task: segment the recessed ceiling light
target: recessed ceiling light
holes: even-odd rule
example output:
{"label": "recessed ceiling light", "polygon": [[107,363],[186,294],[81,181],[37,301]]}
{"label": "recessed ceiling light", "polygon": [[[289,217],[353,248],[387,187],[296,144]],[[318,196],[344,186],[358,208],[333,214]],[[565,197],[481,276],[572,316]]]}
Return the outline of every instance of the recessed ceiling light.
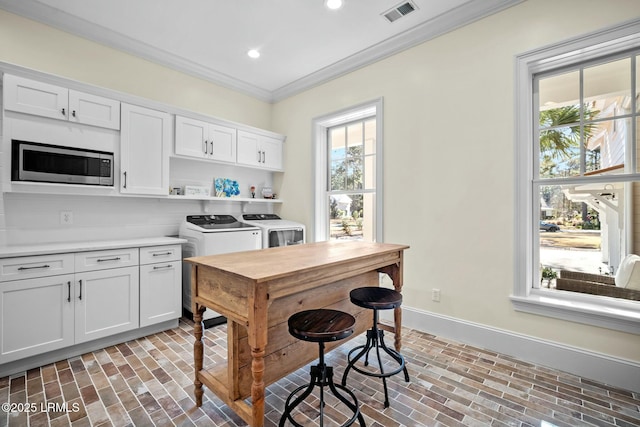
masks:
{"label": "recessed ceiling light", "polygon": [[255,59],[260,57],[260,53],[258,50],[254,49],[250,49],[247,53],[247,55],[251,58]]}
{"label": "recessed ceiling light", "polygon": [[325,3],[326,7],[332,10],[335,10],[341,8],[343,4],[343,1],[341,0],[326,0]]}

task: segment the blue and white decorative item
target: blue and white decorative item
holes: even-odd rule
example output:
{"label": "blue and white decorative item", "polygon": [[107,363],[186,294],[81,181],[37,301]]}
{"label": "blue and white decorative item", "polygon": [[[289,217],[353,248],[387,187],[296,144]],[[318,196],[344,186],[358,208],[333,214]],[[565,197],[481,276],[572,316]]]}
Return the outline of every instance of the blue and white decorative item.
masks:
{"label": "blue and white decorative item", "polygon": [[216,178],[214,182],[215,196],[218,197],[238,197],[240,194],[239,185],[237,181],[231,179],[225,178]]}

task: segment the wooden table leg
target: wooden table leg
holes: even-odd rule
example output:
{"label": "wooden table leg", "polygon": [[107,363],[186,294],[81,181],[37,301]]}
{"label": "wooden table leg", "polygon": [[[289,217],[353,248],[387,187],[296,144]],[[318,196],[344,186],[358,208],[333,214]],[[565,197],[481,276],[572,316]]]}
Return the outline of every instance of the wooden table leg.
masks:
{"label": "wooden table leg", "polygon": [[251,388],[252,412],[253,423],[251,427],[264,427],[265,387],[264,379],[265,365],[264,357],[266,353],[267,337],[267,321],[268,295],[265,286],[256,286],[249,302],[253,310],[250,310],[249,316],[248,339],[251,350],[252,361],[251,368],[253,380]]}
{"label": "wooden table leg", "polygon": [[401,338],[402,313],[402,308],[397,306],[394,310],[395,337],[394,344],[396,351],[400,352],[402,343]]}
{"label": "wooden table leg", "polygon": [[[403,272],[402,268],[403,252],[400,250],[399,255],[400,261],[396,263],[377,270],[380,272],[386,273],[392,281],[396,291],[401,293],[403,284]],[[402,330],[402,307],[398,307],[394,309],[394,333],[395,337],[394,344],[395,350],[399,352],[401,351],[402,340],[401,336]]]}
{"label": "wooden table leg", "polygon": [[194,393],[196,401],[196,406],[198,407],[202,406],[203,392],[204,394],[203,385],[198,376],[203,367],[203,344],[202,340],[203,334],[203,314],[207,307],[197,306],[197,308],[193,314],[194,316],[194,335],[195,339],[194,346],[194,364],[195,370],[194,389]]}

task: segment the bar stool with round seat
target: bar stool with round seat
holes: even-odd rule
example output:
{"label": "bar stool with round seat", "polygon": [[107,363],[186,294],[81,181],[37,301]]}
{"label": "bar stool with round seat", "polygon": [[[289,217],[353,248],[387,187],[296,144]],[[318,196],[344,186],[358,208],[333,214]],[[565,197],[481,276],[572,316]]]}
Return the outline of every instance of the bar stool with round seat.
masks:
{"label": "bar stool with round seat", "polygon": [[[400,306],[402,302],[402,296],[399,292],[392,289],[377,287],[364,287],[355,289],[350,292],[350,300],[354,305],[373,310],[373,327],[367,331],[366,343],[352,349],[348,354],[348,363],[342,378],[342,386],[346,384],[347,375],[351,369],[370,377],[382,378],[385,396],[384,407],[388,407],[389,403],[386,379],[403,371],[406,383],[410,381],[404,358],[400,353],[387,347],[384,341],[384,331],[378,328],[378,310],[389,310]],[[381,355],[380,348],[397,363],[397,367],[389,372],[385,372]],[[363,368],[369,366],[369,353],[375,347],[379,371]],[[364,367],[355,365],[364,356]],[[351,356],[356,353],[355,357]]]}
{"label": "bar stool with round seat", "polygon": [[[284,426],[287,419],[295,426],[303,427],[296,422],[291,415],[292,410],[308,397],[317,385],[320,389],[319,396],[320,426],[323,426],[325,400],[324,399],[324,391],[327,386],[334,395],[351,410],[353,416],[340,427],[351,426],[357,419],[361,427],[365,426],[364,420],[359,408],[358,401],[354,394],[343,385],[333,383],[333,367],[325,365],[324,356],[325,343],[344,339],[352,335],[354,330],[355,318],[349,314],[341,311],[328,309],[313,309],[299,312],[289,317],[288,321],[289,331],[291,335],[301,340],[319,343],[319,362],[310,369],[311,379],[309,384],[298,387],[287,398],[284,411],[279,423],[280,427]],[[351,401],[341,394],[339,390],[348,395]],[[301,390],[305,391],[296,397]]]}

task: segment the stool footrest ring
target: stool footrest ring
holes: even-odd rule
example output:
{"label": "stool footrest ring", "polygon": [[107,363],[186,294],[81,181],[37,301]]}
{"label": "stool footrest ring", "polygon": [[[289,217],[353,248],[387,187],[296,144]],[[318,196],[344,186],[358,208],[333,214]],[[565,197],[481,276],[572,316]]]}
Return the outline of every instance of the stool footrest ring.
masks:
{"label": "stool footrest ring", "polygon": [[[385,398],[384,407],[389,407],[389,400],[386,379],[403,371],[404,373],[404,378],[406,382],[410,381],[404,357],[398,352],[387,347],[384,341],[384,331],[377,328],[377,326],[374,322],[374,327],[367,331],[367,339],[366,344],[355,347],[348,354],[348,363],[342,378],[341,384],[345,386],[348,373],[352,369],[366,376],[378,378],[382,378]],[[369,352],[375,348],[379,372],[367,371],[355,365],[364,355],[364,366],[369,366]],[[398,367],[392,371],[388,372],[384,372],[383,362],[381,355],[380,348],[398,363]],[[354,352],[358,352],[356,356],[352,358]]]}
{"label": "stool footrest ring", "polygon": [[[357,419],[361,427],[365,427],[365,423],[362,415],[359,409],[357,399],[353,393],[344,386],[333,382],[333,368],[328,366],[319,364],[311,367],[311,380],[309,384],[298,387],[290,394],[285,403],[283,414],[280,420],[279,427],[283,427],[287,418],[295,427],[304,427],[295,421],[291,415],[292,410],[304,401],[312,392],[316,386],[320,387],[320,425],[323,426],[324,412],[324,387],[328,386],[333,395],[348,407],[353,413],[352,417],[339,427],[344,427],[351,426]],[[291,400],[302,390],[305,390],[292,403]],[[341,392],[347,394],[351,401],[344,396]]]}

